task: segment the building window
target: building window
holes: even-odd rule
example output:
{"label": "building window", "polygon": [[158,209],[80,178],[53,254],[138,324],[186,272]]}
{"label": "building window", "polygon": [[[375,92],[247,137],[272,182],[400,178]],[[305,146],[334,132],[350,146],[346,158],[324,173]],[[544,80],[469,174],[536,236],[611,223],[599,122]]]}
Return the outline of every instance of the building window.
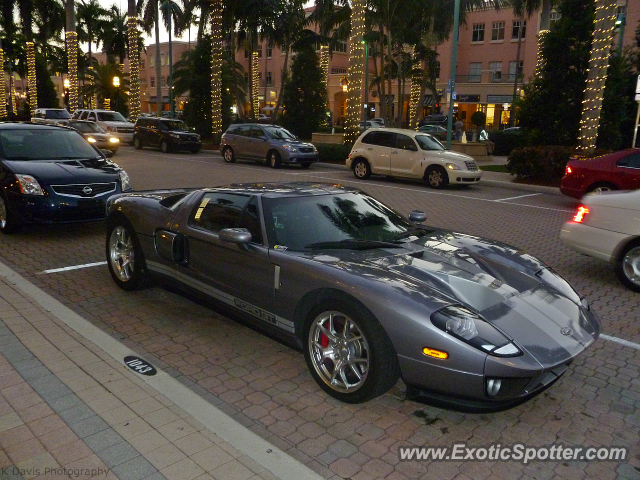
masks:
{"label": "building window", "polygon": [[436,61],[435,77],[437,81],[440,77],[441,66],[440,61]]}
{"label": "building window", "polygon": [[483,42],[484,40],[485,26],[484,24],[474,24],[473,26],[472,37],[472,42]]}
{"label": "building window", "polygon": [[258,58],[262,58],[262,46],[260,45],[257,50],[256,50],[258,54]]}
{"label": "building window", "polygon": [[335,50],[333,51],[338,52],[346,53],[347,51],[347,43],[343,41],[339,41],[336,46]]}
{"label": "building window", "polygon": [[520,39],[524,39],[526,35],[526,20],[514,20],[512,26],[512,34],[511,38],[514,40],[518,40],[518,32],[520,29]]}
{"label": "building window", "polygon": [[489,65],[489,69],[491,73],[491,81],[494,82],[501,82],[502,80],[502,62],[490,62]]}
{"label": "building window", "polygon": [[493,22],[492,27],[492,36],[491,40],[494,41],[504,40],[505,21],[500,21],[498,22]]}
{"label": "building window", "polygon": [[145,62],[144,60],[140,60],[139,67],[140,69],[144,69],[145,67]]}
{"label": "building window", "polygon": [[166,79],[165,77],[161,77],[160,79],[161,83],[160,85],[161,87],[165,87],[166,85]]}
{"label": "building window", "polygon": [[268,44],[266,50],[266,57],[270,59],[272,56],[273,45],[272,44]]}
{"label": "building window", "polygon": [[150,67],[156,66],[155,65],[155,58],[154,56],[150,56],[149,59],[149,63]]}
{"label": "building window", "polygon": [[480,62],[473,62],[469,64],[469,75],[468,82],[473,82],[477,83],[481,82],[482,68],[482,63]]}
{"label": "building window", "polygon": [[345,68],[332,68],[331,70],[331,74],[345,74],[347,73],[347,69]]}
{"label": "building window", "polygon": [[523,70],[523,61],[520,61],[516,72],[516,61],[510,61],[509,64],[509,81],[513,81],[516,79],[515,77],[517,73],[518,77],[518,78],[522,78]]}
{"label": "building window", "polygon": [[155,77],[151,76],[153,77],[150,77],[150,85],[151,87],[155,87]]}
{"label": "building window", "polygon": [[247,49],[245,49],[244,52],[244,58],[249,58],[249,53]]}
{"label": "building window", "polygon": [[249,85],[249,76],[248,72],[245,72],[244,74],[245,84]]}
{"label": "building window", "polygon": [[266,82],[266,86],[272,86],[272,72],[267,71],[266,74],[265,80]]}

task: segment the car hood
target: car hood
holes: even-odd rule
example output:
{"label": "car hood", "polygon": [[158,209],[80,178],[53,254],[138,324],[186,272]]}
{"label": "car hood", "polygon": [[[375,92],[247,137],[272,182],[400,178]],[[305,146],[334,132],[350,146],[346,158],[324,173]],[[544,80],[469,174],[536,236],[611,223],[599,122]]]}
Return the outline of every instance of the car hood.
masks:
{"label": "car hood", "polygon": [[83,138],[89,138],[89,137],[93,138],[97,140],[108,142],[111,137],[112,139],[113,135],[104,133],[82,133]]}
{"label": "car hood", "polygon": [[[599,194],[591,194],[583,197],[581,202],[586,205],[593,205],[610,207],[633,211],[637,211],[640,210],[640,190],[624,191],[606,191]],[[633,213],[629,212],[630,216]]]}
{"label": "car hood", "polygon": [[112,181],[121,169],[115,164],[102,158],[97,159],[75,160],[63,160],[55,161],[51,160],[23,161],[4,161],[5,164],[13,173],[33,175],[38,181],[45,184],[66,183],[84,183]]}
{"label": "car hood", "polygon": [[311,147],[314,146],[310,143],[301,141],[302,140],[295,139],[297,140],[286,139],[282,141],[286,142],[285,143],[295,146],[302,146]]}
{"label": "car hood", "polygon": [[475,162],[474,158],[468,155],[456,152],[450,150],[442,151],[432,151],[434,150],[426,152],[431,156],[436,156],[443,160],[441,161],[452,162],[460,162],[464,163],[466,161],[473,161]]}
{"label": "car hood", "polygon": [[135,125],[134,124],[129,122],[113,121],[100,121],[100,125],[101,124],[111,127],[131,128],[133,129]]}
{"label": "car hood", "polygon": [[408,296],[417,287],[421,290],[430,290],[432,295],[454,304],[464,305],[479,313],[544,365],[567,361],[583,350],[598,337],[600,329],[599,322],[583,300],[568,283],[541,261],[511,246],[477,237],[444,231],[437,231],[406,244],[400,250],[395,248],[354,252],[341,250],[326,251],[318,260],[325,261],[335,255],[336,266],[363,271],[368,270],[366,274],[382,275],[394,281],[394,285],[405,285]]}

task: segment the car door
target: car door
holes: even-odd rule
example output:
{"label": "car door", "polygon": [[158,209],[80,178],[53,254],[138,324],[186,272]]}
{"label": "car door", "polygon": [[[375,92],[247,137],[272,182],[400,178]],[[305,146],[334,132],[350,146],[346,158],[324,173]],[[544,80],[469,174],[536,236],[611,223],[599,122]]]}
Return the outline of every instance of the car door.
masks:
{"label": "car door", "polygon": [[415,166],[420,164],[422,156],[414,139],[408,135],[400,133],[395,133],[395,147],[390,149],[390,174],[395,176],[410,177],[415,177],[420,169]]}
{"label": "car door", "polygon": [[252,140],[250,136],[251,125],[240,125],[227,140],[233,149],[235,153],[236,157],[243,158],[251,158],[249,155],[249,149],[250,149]]}
{"label": "car door", "polygon": [[[273,312],[275,268],[269,260],[268,250],[263,244],[263,236],[257,197],[248,195],[220,192],[206,192],[191,210],[186,225],[181,229],[188,239],[188,262],[178,267],[199,283],[196,288],[219,300],[271,325],[275,325],[276,321]],[[246,228],[252,235],[252,241],[247,245],[238,245],[219,240],[219,231],[225,228]]]}
{"label": "car door", "polygon": [[390,174],[390,156],[391,148],[395,148],[395,133],[378,130],[374,130],[365,135],[361,141],[365,156],[368,160],[371,167],[372,173],[381,174]]}
{"label": "car door", "polygon": [[620,187],[623,189],[635,190],[640,188],[640,153],[632,153],[616,161],[614,173],[618,179]]}
{"label": "car door", "polygon": [[267,136],[260,126],[250,126],[250,134],[251,142],[249,145],[251,159],[259,161],[266,161],[267,153],[270,148],[270,144],[267,140]]}

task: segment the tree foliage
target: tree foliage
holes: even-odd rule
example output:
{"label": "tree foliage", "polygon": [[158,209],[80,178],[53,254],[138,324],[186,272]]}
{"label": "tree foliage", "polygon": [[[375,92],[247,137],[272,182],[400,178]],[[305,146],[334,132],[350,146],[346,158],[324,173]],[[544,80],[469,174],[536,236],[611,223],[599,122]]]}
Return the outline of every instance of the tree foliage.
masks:
{"label": "tree foliage", "polygon": [[326,107],[325,101],[326,95],[326,88],[322,78],[322,71],[320,67],[318,57],[312,45],[304,43],[300,46],[292,62],[291,71],[291,76],[284,88],[283,99],[285,106],[285,113],[283,117],[283,125],[298,136],[310,140],[312,132],[317,131],[321,123],[324,119]]}

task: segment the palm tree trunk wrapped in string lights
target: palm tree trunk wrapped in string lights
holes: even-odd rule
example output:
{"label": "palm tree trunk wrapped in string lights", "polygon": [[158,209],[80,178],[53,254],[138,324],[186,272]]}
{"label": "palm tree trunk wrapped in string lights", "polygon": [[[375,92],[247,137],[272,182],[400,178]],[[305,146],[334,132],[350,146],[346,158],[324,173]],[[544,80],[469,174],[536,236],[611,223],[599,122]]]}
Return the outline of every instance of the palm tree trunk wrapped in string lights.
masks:
{"label": "palm tree trunk wrapped in string lights", "polygon": [[37,88],[36,75],[35,54],[34,43],[30,41],[26,42],[27,52],[27,73],[29,93],[29,104],[31,116],[35,116],[35,111],[37,107]]}
{"label": "palm tree trunk wrapped in string lights", "polygon": [[251,53],[252,57],[251,61],[252,83],[251,91],[252,99],[253,115],[254,119],[258,119],[259,109],[259,99],[258,95],[259,85],[259,54],[256,50]]}
{"label": "palm tree trunk wrapped in string lights", "polygon": [[[4,79],[4,68],[0,68],[0,120],[6,119],[7,115],[6,102],[6,85]],[[2,48],[2,44],[0,40],[0,66],[4,66],[4,52]]]}
{"label": "palm tree trunk wrapped in string lights", "polygon": [[212,33],[211,70],[211,105],[212,133],[215,141],[219,141],[222,133],[222,35],[222,13],[223,7],[222,0],[211,0],[211,29]]}
{"label": "palm tree trunk wrapped in string lights", "polygon": [[595,150],[597,134],[607,73],[608,62],[612,46],[613,33],[616,17],[616,0],[595,0],[596,10],[595,25],[585,91],[584,95],[580,134],[580,149],[586,154],[590,154]]}
{"label": "palm tree trunk wrapped in string lights", "polygon": [[136,9],[136,4],[135,0],[128,0],[128,16],[127,20],[128,38],[128,47],[129,69],[130,82],[129,89],[129,114],[134,122],[140,115],[141,108],[140,91],[140,70],[139,72],[140,61],[137,24],[138,19]]}
{"label": "palm tree trunk wrapped in string lights", "polygon": [[65,38],[68,63],[69,95],[69,106],[71,113],[78,109],[78,68],[77,64],[78,56],[78,41],[76,27],[74,5],[74,0],[66,0],[65,6],[66,20],[66,31]]}
{"label": "palm tree trunk wrapped in string lights", "polygon": [[365,1],[361,0],[352,1],[351,26],[349,61],[347,98],[346,127],[344,139],[344,143],[354,143],[359,134],[359,128],[360,112],[362,100],[362,89],[365,51],[365,46],[363,42],[365,30]]}
{"label": "palm tree trunk wrapped in string lights", "polygon": [[410,98],[410,117],[409,115],[410,124],[409,129],[418,130],[418,105],[421,99],[423,87],[422,76],[422,71],[417,52],[414,49],[412,66]]}

